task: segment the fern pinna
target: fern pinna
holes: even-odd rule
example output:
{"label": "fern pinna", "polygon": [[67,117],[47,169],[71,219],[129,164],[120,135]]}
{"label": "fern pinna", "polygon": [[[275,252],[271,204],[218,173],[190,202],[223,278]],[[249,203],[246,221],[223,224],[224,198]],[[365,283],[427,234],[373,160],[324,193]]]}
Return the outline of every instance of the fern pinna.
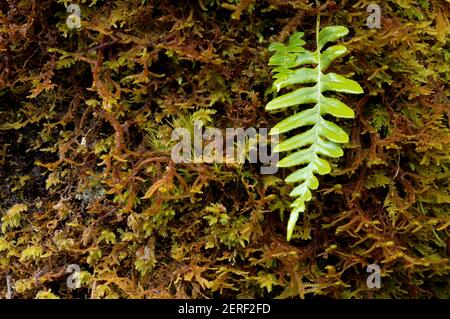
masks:
{"label": "fern pinna", "polygon": [[[267,104],[266,110],[279,110],[298,105],[309,104],[315,104],[312,108],[305,109],[285,119],[273,127],[270,134],[279,134],[303,127],[308,127],[308,129],[284,141],[277,146],[274,151],[279,152],[297,150],[279,161],[278,166],[283,167],[303,166],[288,176],[285,181],[289,183],[299,183],[291,192],[290,196],[296,198],[291,205],[291,212],[287,228],[287,240],[290,240],[300,213],[305,211],[305,202],[310,201],[312,197],[311,190],[317,189],[319,184],[315,174],[324,175],[330,173],[331,169],[329,162],[323,156],[334,158],[341,157],[344,152],[338,143],[347,143],[349,138],[345,131],[334,123],[324,118],[325,114],[343,118],[354,118],[353,110],[337,99],[325,96],[321,93],[329,91],[358,94],[363,93],[361,86],[356,82],[334,73],[324,73],[333,60],[343,55],[348,50],[342,45],[332,45],[322,52],[326,45],[348,34],[348,29],[343,26],[330,26],[320,30],[320,21],[318,17],[316,29],[316,50],[312,52],[302,48],[305,43],[302,39],[304,32],[297,32],[291,36],[287,45],[280,43],[273,43],[268,49],[275,52],[268,63],[273,67],[274,86],[278,92],[281,88],[290,87],[298,84],[315,83],[314,86],[298,88],[291,92],[275,98]],[[314,68],[304,67],[306,65],[314,65]]]}

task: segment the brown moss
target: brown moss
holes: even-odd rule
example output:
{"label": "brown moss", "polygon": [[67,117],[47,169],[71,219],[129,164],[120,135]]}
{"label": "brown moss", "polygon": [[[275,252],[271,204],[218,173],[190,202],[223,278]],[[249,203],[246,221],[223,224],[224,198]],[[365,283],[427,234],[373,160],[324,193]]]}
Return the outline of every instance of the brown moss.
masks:
{"label": "brown moss", "polygon": [[[0,212],[3,231],[0,236],[0,282],[8,275],[15,288],[13,297],[30,298],[47,291],[64,298],[119,297],[127,298],[218,297],[307,297],[320,294],[333,298],[368,297],[449,298],[449,290],[450,129],[448,43],[450,4],[435,0],[383,2],[382,9],[382,29],[370,30],[365,26],[367,1],[335,3],[329,0],[317,9],[312,1],[150,1],[98,1],[92,6],[81,2],[82,28],[77,31],[67,29],[64,2],[13,0],[0,4]],[[334,67],[339,74],[352,74],[367,93],[361,98],[342,96],[347,105],[353,105],[358,118],[352,122],[341,122],[352,135],[344,158],[336,163],[332,176],[321,179],[321,185],[289,244],[284,241],[290,186],[283,184],[284,170],[275,176],[262,176],[255,165],[172,164],[168,144],[173,121],[190,121],[197,110],[215,110],[210,123],[217,127],[270,127],[280,120],[264,111],[271,82],[267,48],[271,42],[283,40],[298,29],[312,35],[318,10],[326,24],[346,25],[352,30],[345,43],[351,52]],[[373,290],[366,288],[366,266],[376,262],[383,268],[382,289]],[[78,264],[83,271],[81,289],[69,290],[66,285],[68,264]],[[0,285],[0,295],[6,296],[6,286]],[[159,132],[153,140],[148,132]]]}

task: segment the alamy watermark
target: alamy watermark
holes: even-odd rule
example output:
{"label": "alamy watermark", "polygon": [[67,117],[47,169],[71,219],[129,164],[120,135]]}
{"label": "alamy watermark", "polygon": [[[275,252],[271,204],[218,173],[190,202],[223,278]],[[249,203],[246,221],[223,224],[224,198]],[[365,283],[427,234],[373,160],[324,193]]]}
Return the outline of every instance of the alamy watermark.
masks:
{"label": "alamy watermark", "polygon": [[77,29],[81,28],[81,10],[79,5],[77,4],[70,4],[67,8],[66,12],[71,13],[67,18],[66,21],[67,26],[71,29]]}
{"label": "alamy watermark", "polygon": [[366,281],[367,287],[371,289],[377,288],[376,289],[382,288],[381,287],[381,269],[379,265],[375,264],[370,264],[369,266],[368,264],[366,271],[368,273],[372,273],[368,277]]}
{"label": "alamy watermark", "polygon": [[[66,11],[71,14],[67,17],[66,22],[67,26],[71,29],[81,29],[81,10],[79,4],[70,4]],[[367,12],[371,14],[367,18],[367,25],[370,29],[377,28],[381,28],[381,7],[377,4],[370,3],[367,8]]]}
{"label": "alamy watermark", "polygon": [[72,274],[67,278],[66,282],[68,288],[75,289],[80,288],[81,284],[81,269],[79,265],[75,264],[69,264],[67,268],[67,272]]}
{"label": "alamy watermark", "polygon": [[367,21],[367,25],[370,29],[377,28],[381,28],[381,9],[379,5],[377,4],[369,4],[367,8],[367,12],[372,14],[368,15]]}
{"label": "alamy watermark", "polygon": [[273,151],[279,140],[279,137],[276,131],[272,131],[270,136],[268,128],[259,128],[258,130],[252,127],[244,130],[244,128],[226,128],[225,133],[220,129],[208,127],[204,129],[202,121],[195,121],[193,132],[186,128],[176,128],[172,131],[171,140],[178,141],[171,151],[171,158],[176,163],[244,163],[247,159],[249,163],[260,163],[267,166],[260,166],[260,174],[275,174],[278,170],[277,164],[279,160],[279,153]]}

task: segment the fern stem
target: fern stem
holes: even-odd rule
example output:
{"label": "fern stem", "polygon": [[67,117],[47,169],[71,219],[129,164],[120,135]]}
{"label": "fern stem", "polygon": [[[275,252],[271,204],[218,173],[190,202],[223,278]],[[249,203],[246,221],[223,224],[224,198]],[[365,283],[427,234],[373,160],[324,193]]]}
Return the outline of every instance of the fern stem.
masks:
{"label": "fern stem", "polygon": [[319,46],[319,42],[320,22],[320,12],[317,16],[316,21],[316,41],[317,49],[316,47],[317,57],[317,88],[318,86],[317,95],[317,109],[316,124],[314,143],[314,153],[317,154],[317,149],[316,151],[319,134],[319,125],[321,118],[321,74],[322,76],[321,67],[321,54]]}

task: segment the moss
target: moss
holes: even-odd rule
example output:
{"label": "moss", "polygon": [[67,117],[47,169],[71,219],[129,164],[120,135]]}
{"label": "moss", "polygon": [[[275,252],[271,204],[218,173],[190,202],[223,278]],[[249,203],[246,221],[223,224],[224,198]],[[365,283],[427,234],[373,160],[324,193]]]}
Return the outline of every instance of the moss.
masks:
{"label": "moss", "polygon": [[[289,172],[280,170],[276,176],[259,175],[258,165],[172,164],[168,145],[173,123],[183,124],[202,115],[214,127],[272,127],[285,116],[268,114],[263,108],[272,97],[268,44],[285,40],[296,31],[314,34],[316,11],[313,1],[149,1],[81,1],[82,29],[72,30],[67,27],[65,1],[18,0],[0,4],[0,213],[2,222],[0,238],[0,278],[11,278],[15,297],[65,298],[272,297],[294,297],[365,298],[369,297],[408,298],[449,298],[450,154],[449,67],[448,42],[450,5],[442,1],[389,1],[382,4],[382,29],[367,29],[365,7],[368,3],[320,6],[323,24],[349,26],[350,32],[343,43],[350,51],[331,71],[351,77],[363,86],[365,95],[339,97],[354,109],[357,119],[338,123],[351,133],[343,158],[336,162],[331,176],[323,177],[306,214],[301,216],[289,244],[285,238],[291,187],[281,182]],[[382,290],[366,288],[366,266],[375,262],[382,267]],[[83,272],[80,289],[66,289],[67,265],[78,264]],[[7,288],[0,284],[0,295],[7,295]]]}

